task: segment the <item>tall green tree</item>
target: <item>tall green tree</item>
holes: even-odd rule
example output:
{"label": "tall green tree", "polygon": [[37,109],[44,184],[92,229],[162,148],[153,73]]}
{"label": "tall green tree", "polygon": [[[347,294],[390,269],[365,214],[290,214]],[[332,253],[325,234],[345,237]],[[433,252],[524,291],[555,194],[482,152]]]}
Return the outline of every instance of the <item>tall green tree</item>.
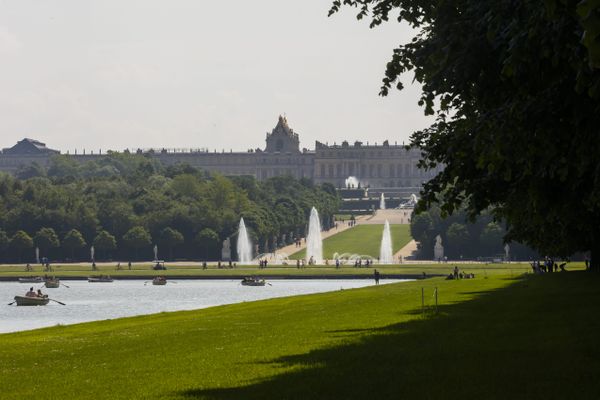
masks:
{"label": "tall green tree", "polygon": [[140,226],[137,226],[130,229],[123,237],[123,241],[126,246],[134,250],[136,259],[138,258],[138,254],[140,249],[149,247],[151,244],[151,236],[148,231],[144,228]]}
{"label": "tall green tree", "polygon": [[197,234],[194,240],[195,244],[200,248],[201,256],[208,258],[212,256],[215,256],[218,250],[219,241],[219,237],[217,233],[213,230],[209,228],[204,228]]}
{"label": "tall green tree", "polygon": [[600,5],[597,1],[561,0],[534,1],[490,0],[434,1],[410,0],[335,0],[330,13],[336,13],[343,4],[358,7],[359,18],[370,18],[372,28],[394,18],[407,23],[417,31],[413,39],[396,47],[386,69],[380,94],[386,95],[393,86],[402,90],[401,75],[410,71],[423,88],[419,101],[426,114],[437,116],[434,124],[412,135],[411,144],[423,151],[422,168],[445,165],[445,169],[425,185],[422,195],[421,210],[439,200],[445,213],[451,213],[464,203],[471,216],[491,207],[496,218],[506,220],[508,226],[506,239],[522,241],[547,254],[568,256],[574,252],[592,250],[592,269],[600,270],[600,145],[598,138],[600,122],[600,72],[599,67]]}
{"label": "tall green tree", "polygon": [[447,245],[448,250],[450,250],[450,254],[454,256],[464,256],[470,239],[468,231],[465,225],[455,222],[450,225],[446,233]]}
{"label": "tall green tree", "polygon": [[35,246],[39,248],[42,256],[48,256],[48,252],[52,249],[56,248],[60,246],[60,242],[58,236],[53,228],[41,228],[35,235],[33,239]]}
{"label": "tall green tree", "polygon": [[480,242],[491,254],[498,253],[502,251],[502,239],[504,235],[504,231],[500,225],[494,222],[491,222],[486,225],[481,234],[480,238]]}
{"label": "tall green tree", "polygon": [[169,257],[172,261],[173,257],[173,249],[178,246],[184,243],[184,238],[182,234],[178,231],[169,227],[162,229],[159,237],[159,241],[158,241],[160,245],[165,247],[168,249]]}
{"label": "tall green tree", "polygon": [[86,246],[86,242],[82,235],[79,231],[75,229],[71,229],[64,237],[62,243],[63,247],[69,251],[71,256],[71,259],[75,259],[75,252],[81,249]]}
{"label": "tall green tree", "polygon": [[93,244],[94,248],[106,257],[110,258],[111,252],[115,250],[117,246],[115,237],[105,230],[101,230],[94,239]]}
{"label": "tall green tree", "polygon": [[22,257],[24,252],[33,248],[33,239],[24,231],[20,230],[15,233],[11,239],[10,243],[10,247],[15,250],[18,256],[19,263],[22,261]]}
{"label": "tall green tree", "polygon": [[2,257],[7,249],[10,243],[10,240],[6,232],[0,229],[0,257]]}

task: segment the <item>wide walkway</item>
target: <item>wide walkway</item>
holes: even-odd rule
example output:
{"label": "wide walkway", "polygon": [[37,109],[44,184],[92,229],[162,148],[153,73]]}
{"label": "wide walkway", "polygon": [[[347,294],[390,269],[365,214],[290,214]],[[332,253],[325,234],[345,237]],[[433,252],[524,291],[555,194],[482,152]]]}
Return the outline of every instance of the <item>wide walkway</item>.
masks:
{"label": "wide walkway", "polygon": [[417,242],[414,240],[412,240],[408,243],[401,249],[396,253],[394,254],[393,259],[396,263],[396,261],[400,262],[400,260],[405,263],[407,259],[415,254],[417,250]]}
{"label": "wide walkway", "polygon": [[377,210],[374,216],[368,216],[362,223],[367,224],[374,224],[383,225],[387,219],[390,224],[409,224],[411,215],[413,210],[411,209],[386,209],[384,210]]}

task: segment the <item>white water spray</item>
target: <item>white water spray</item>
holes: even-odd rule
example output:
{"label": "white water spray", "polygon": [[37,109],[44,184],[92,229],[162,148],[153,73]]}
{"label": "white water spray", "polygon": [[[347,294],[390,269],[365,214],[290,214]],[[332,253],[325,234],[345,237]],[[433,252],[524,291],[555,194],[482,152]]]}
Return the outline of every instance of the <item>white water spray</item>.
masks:
{"label": "white water spray", "polygon": [[392,241],[389,223],[387,219],[385,222],[381,244],[380,253],[380,264],[392,264],[393,262],[392,245]]}
{"label": "white water spray", "polygon": [[249,264],[252,260],[252,244],[249,238],[245,224],[243,218],[240,219],[238,234],[237,244],[237,248],[238,260],[240,264]]}
{"label": "white water spray", "polygon": [[314,264],[321,264],[323,260],[322,240],[321,235],[321,226],[317,210],[313,207],[311,211],[309,222],[308,234],[306,240],[307,244],[306,251],[306,261],[311,263],[311,259]]}
{"label": "white water spray", "polygon": [[386,206],[385,199],[383,191],[381,194],[380,205],[380,209],[385,210],[386,208]]}

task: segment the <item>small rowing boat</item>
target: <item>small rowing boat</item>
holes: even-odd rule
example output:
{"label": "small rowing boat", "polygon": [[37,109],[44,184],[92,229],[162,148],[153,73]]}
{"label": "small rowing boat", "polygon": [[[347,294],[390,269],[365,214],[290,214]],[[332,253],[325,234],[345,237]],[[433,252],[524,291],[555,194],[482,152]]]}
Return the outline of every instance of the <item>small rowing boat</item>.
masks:
{"label": "small rowing boat", "polygon": [[98,277],[88,277],[88,282],[93,283],[102,283],[113,282],[113,279],[109,276],[108,275],[106,276],[102,275]]}
{"label": "small rowing boat", "polygon": [[45,287],[48,288],[59,288],[60,284],[60,280],[57,278],[53,278],[55,279],[47,279],[45,282]]}
{"label": "small rowing boat", "polygon": [[266,282],[264,279],[260,279],[256,277],[245,277],[240,283],[244,286],[265,286]]}
{"label": "small rowing boat", "polygon": [[153,278],[152,283],[154,285],[166,285],[167,283],[167,281],[165,277],[160,276],[158,277]]}
{"label": "small rowing boat", "polygon": [[37,306],[46,305],[48,304],[50,300],[46,294],[42,297],[17,296],[13,297],[16,302],[17,306]]}
{"label": "small rowing boat", "polygon": [[30,277],[20,278],[18,279],[20,283],[42,283],[43,281],[42,277],[38,276],[34,276],[36,277]]}

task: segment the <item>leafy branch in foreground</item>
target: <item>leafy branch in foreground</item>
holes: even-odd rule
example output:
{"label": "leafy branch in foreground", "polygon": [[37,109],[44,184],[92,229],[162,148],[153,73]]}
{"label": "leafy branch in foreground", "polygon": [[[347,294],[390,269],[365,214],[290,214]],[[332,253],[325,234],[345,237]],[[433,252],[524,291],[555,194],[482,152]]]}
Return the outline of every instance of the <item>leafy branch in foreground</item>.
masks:
{"label": "leafy branch in foreground", "polygon": [[387,95],[392,86],[402,90],[400,75],[410,71],[423,88],[419,101],[425,112],[436,116],[435,124],[411,135],[411,146],[422,149],[423,159],[420,166],[426,168],[442,164],[446,168],[424,186],[420,210],[439,200],[444,212],[451,213],[463,204],[471,216],[491,208],[496,217],[508,222],[507,239],[528,243],[543,253],[566,256],[578,251],[592,251],[592,268],[600,270],[600,142],[598,138],[600,123],[600,40],[600,1],[468,0],[450,1],[432,0],[339,0],[333,2],[329,15],[339,11],[344,5],[358,8],[358,19],[370,18],[372,28],[395,18],[412,26],[416,32],[412,40],[395,48],[386,69],[380,94]]}

